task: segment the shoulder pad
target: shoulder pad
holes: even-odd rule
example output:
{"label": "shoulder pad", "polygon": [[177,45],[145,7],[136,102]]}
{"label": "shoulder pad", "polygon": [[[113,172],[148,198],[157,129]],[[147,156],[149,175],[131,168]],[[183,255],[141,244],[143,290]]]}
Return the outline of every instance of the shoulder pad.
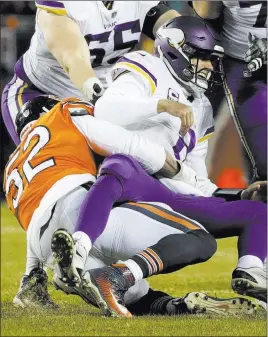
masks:
{"label": "shoulder pad", "polygon": [[136,74],[149,83],[151,89],[152,95],[155,91],[157,86],[156,69],[156,58],[150,54],[144,51],[136,51],[127,54],[119,59],[112,69],[110,73],[111,79],[113,81],[120,75],[126,71],[132,72]]}
{"label": "shoulder pad", "polygon": [[70,99],[62,101],[62,106],[65,111],[67,110],[70,114],[71,116],[75,117],[77,116],[94,115],[94,106],[90,103],[86,102],[76,99]]}
{"label": "shoulder pad", "polygon": [[50,1],[36,0],[35,2],[37,7],[45,10],[48,12],[59,15],[64,15],[68,16],[77,21],[81,21],[85,20],[89,17],[89,13],[91,12],[92,3],[91,5],[89,1]]}
{"label": "shoulder pad", "polygon": [[64,4],[68,14],[70,17],[77,21],[83,21],[91,18],[90,14],[92,13],[92,4],[94,7],[94,3],[96,2],[90,1],[64,1]]}

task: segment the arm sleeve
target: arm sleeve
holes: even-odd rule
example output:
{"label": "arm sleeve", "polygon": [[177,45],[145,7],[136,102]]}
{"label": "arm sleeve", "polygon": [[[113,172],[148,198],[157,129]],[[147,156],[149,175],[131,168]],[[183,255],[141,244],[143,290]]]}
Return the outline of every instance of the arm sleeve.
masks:
{"label": "arm sleeve", "polygon": [[110,123],[124,126],[130,124],[137,122],[143,119],[147,119],[157,115],[157,106],[159,99],[151,97],[151,90],[150,85],[146,78],[144,79],[135,73],[129,72],[125,72],[118,76],[110,85],[103,96],[96,103],[94,114],[96,118],[110,122]]}
{"label": "arm sleeve", "polygon": [[155,40],[155,37],[153,33],[153,29],[158,19],[165,13],[171,9],[168,4],[167,1],[160,1],[158,4],[151,8],[150,9],[146,14],[142,30],[142,33],[154,40]]}
{"label": "arm sleeve", "polygon": [[134,157],[149,174],[153,174],[159,171],[164,165],[166,158],[166,154],[163,147],[151,142],[141,135],[136,134],[126,130],[124,128],[99,120],[91,116],[85,116],[71,116],[73,123],[86,138],[91,149],[96,153],[103,156],[106,156],[119,153]]}

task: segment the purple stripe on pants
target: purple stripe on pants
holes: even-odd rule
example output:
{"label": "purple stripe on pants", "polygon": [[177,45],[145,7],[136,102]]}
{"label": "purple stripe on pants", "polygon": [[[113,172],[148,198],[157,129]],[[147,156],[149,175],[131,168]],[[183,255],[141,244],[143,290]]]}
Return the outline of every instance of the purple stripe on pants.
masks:
{"label": "purple stripe on pants", "polygon": [[14,67],[14,71],[17,76],[25,82],[29,84],[30,86],[31,84],[31,82],[26,73],[23,66],[23,57],[20,57],[18,61],[16,63]]}
{"label": "purple stripe on pants", "polygon": [[14,84],[17,79],[17,76],[16,73],[10,83],[5,86],[2,94],[1,103],[1,108],[3,120],[8,131],[13,141],[16,145],[18,145],[20,141],[15,128],[13,121],[11,117],[10,111],[8,105],[8,95],[10,87]]}

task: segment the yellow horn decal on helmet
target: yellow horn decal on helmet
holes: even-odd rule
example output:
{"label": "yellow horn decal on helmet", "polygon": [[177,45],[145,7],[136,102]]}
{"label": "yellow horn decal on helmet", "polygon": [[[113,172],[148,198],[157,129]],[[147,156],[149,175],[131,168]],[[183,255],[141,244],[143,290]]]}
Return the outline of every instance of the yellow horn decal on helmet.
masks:
{"label": "yellow horn decal on helmet", "polygon": [[169,39],[167,39],[168,41],[169,46],[173,47],[171,48],[179,48],[184,44],[185,40],[184,38],[180,43],[177,43],[177,47],[175,47],[175,45],[169,41],[171,40]]}
{"label": "yellow horn decal on helmet", "polygon": [[178,48],[179,48],[184,44],[185,40],[184,38],[179,44],[178,42]]}

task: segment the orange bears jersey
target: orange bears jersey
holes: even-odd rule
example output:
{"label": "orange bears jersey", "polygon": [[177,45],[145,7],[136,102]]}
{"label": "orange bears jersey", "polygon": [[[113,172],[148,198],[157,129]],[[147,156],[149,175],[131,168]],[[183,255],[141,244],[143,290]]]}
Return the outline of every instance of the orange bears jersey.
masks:
{"label": "orange bears jersey", "polygon": [[93,107],[76,100],[69,99],[59,103],[50,111],[42,116],[30,126],[23,135],[21,143],[10,157],[5,169],[4,180],[4,188],[9,207],[16,216],[21,225],[26,231],[35,211],[42,208],[47,207],[78,186],[87,182],[95,180],[96,172],[96,167],[93,155],[84,136],[73,123],[70,113],[72,111],[82,114],[93,114]]}

